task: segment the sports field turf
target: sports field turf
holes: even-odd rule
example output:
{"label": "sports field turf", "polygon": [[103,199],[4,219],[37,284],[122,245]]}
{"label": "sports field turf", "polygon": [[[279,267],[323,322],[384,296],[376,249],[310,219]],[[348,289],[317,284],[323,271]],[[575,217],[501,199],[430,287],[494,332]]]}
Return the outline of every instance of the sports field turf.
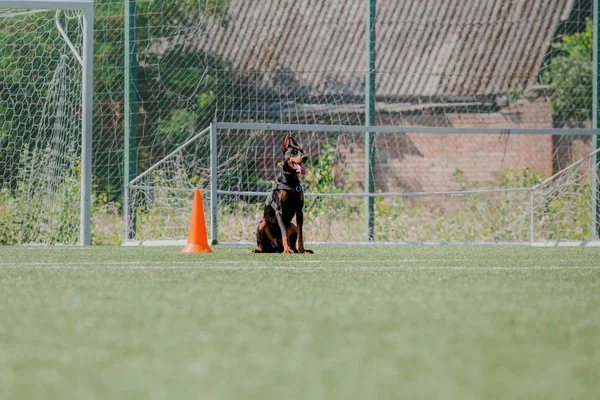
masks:
{"label": "sports field turf", "polygon": [[180,248],[99,247],[85,248],[0,247],[0,398],[15,399],[152,399],[156,398],[237,399],[585,399],[600,398],[600,248],[465,247],[316,247],[314,255],[253,255],[248,247],[215,247],[215,254],[179,255]]}

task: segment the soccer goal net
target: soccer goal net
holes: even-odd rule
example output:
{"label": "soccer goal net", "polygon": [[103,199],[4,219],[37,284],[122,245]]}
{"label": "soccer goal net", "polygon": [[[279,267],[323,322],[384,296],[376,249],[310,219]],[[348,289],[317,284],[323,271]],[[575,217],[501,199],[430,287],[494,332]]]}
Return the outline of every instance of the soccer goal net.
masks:
{"label": "soccer goal net", "polygon": [[[594,148],[593,37],[595,22],[591,2],[563,0],[440,2],[391,1],[364,2],[299,0],[288,2],[271,0],[181,1],[138,1],[135,8],[123,8],[131,27],[127,33],[136,53],[126,53],[138,80],[125,91],[136,104],[129,105],[118,95],[103,99],[108,116],[98,129],[103,138],[113,138],[113,126],[120,127],[125,116],[134,116],[123,130],[125,149],[106,156],[111,161],[123,156],[126,237],[142,241],[187,239],[193,190],[202,189],[208,232],[217,242],[253,242],[266,195],[276,177],[284,134],[292,134],[309,153],[305,179],[305,239],[310,242],[401,242],[518,243],[595,240],[598,231]],[[98,35],[100,41],[110,39],[112,12],[105,17],[106,34]],[[115,169],[107,163],[111,183]]]}
{"label": "soccer goal net", "polygon": [[[204,191],[206,220],[213,222],[208,228],[219,242],[253,242],[266,197],[282,161],[282,145],[285,134],[292,134],[309,156],[303,183],[306,200],[304,233],[307,241],[334,243],[362,242],[366,240],[367,220],[373,220],[373,239],[377,242],[441,243],[526,243],[591,240],[595,214],[591,193],[597,178],[594,173],[590,136],[594,131],[585,129],[563,132],[559,137],[553,129],[522,130],[392,127],[244,124],[220,123],[200,132],[129,184],[129,194],[136,211],[128,221],[138,240],[162,240],[185,239],[188,229],[193,189],[199,188]],[[370,129],[372,137],[372,157],[365,157],[365,137]],[[560,158],[567,147],[577,162],[561,165]],[[369,172],[373,176],[374,190],[368,193],[365,178]],[[371,197],[374,204],[371,216],[365,204]]]}
{"label": "soccer goal net", "polygon": [[0,244],[41,243],[90,244],[91,104],[92,1],[24,1],[0,1]]}

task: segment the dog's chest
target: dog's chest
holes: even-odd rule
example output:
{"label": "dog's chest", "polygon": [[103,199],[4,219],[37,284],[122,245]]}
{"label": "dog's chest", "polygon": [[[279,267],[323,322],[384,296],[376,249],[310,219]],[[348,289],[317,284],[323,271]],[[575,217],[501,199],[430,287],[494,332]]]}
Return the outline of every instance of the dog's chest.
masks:
{"label": "dog's chest", "polygon": [[301,211],[303,206],[304,200],[304,196],[302,192],[298,193],[284,190],[281,193],[281,204],[282,212],[284,220],[288,221],[292,219],[298,211]]}
{"label": "dog's chest", "polygon": [[304,197],[303,192],[295,192],[286,190],[282,190],[281,195],[281,201],[282,205],[283,205],[297,209],[298,206],[302,206],[304,201]]}

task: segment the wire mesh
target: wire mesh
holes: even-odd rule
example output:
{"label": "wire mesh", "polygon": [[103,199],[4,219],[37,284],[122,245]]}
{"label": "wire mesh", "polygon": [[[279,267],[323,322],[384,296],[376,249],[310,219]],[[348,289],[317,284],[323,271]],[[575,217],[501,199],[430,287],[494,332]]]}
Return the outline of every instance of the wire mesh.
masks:
{"label": "wire mesh", "polygon": [[[366,1],[323,0],[137,0],[134,17],[137,123],[132,134],[136,144],[136,172],[139,176],[214,121],[295,123],[295,124],[365,125],[366,36],[365,36]],[[443,0],[412,1],[377,0],[376,29],[376,90],[374,94],[376,125],[467,129],[559,129],[565,131],[592,127],[592,0],[470,0],[461,2]],[[391,191],[436,190],[462,174],[474,182],[492,182],[502,168],[511,169],[513,160],[524,160],[526,152],[535,163],[515,162],[515,169],[540,170],[540,176],[549,176],[591,152],[591,137],[544,135],[543,138],[507,138],[498,135],[475,140],[441,135],[422,144],[421,134],[378,135],[375,169],[376,190]],[[124,189],[124,0],[99,0],[95,2],[93,161],[94,197],[93,243],[118,243],[123,240],[123,196],[143,196]],[[40,57],[45,47],[33,32],[52,32],[52,17],[29,20],[18,27],[31,35],[19,50],[22,59],[46,69]],[[16,109],[6,90],[19,90],[4,84],[0,103],[5,122],[1,149],[3,155],[15,151],[15,140],[6,139],[21,135],[35,142],[34,121],[17,135],[17,122],[6,110]],[[240,186],[237,190],[264,190],[262,170],[257,166],[257,177],[235,178]],[[4,45],[3,83],[20,75],[21,67],[11,62]],[[2,166],[4,177],[23,168],[15,160]],[[2,22],[3,41],[10,41],[16,26]],[[358,138],[352,139],[354,158],[365,152]],[[186,169],[197,168],[201,177],[208,160],[194,161]],[[244,143],[252,138],[232,134],[230,140]],[[471,153],[471,165],[458,159],[460,153]],[[5,195],[8,202],[16,203],[14,191]],[[38,87],[34,76],[21,76]],[[65,47],[55,36],[53,48]],[[248,154],[229,155],[231,162]],[[336,145],[339,151],[350,151],[342,143]],[[435,147],[447,154],[437,157]],[[418,178],[411,177],[421,172],[430,174]],[[397,182],[389,183],[389,176],[397,177]],[[352,158],[343,152],[335,157]],[[278,143],[265,143],[268,146],[279,147]],[[419,158],[413,154],[433,154]]]}

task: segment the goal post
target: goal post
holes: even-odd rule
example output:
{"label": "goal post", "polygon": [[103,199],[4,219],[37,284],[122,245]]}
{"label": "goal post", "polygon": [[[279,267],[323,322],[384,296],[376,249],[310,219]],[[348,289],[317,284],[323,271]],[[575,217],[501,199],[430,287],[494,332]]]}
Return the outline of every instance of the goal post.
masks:
{"label": "goal post", "polygon": [[[0,18],[6,37],[23,34],[22,28],[26,18],[33,18],[39,12],[43,21],[38,20],[26,27],[30,29],[38,23],[48,29],[54,24],[52,35],[44,35],[45,43],[40,42],[40,47],[53,51],[53,59],[44,60],[44,54],[23,55],[19,59],[18,48],[13,55],[15,62],[11,71],[25,79],[34,75],[39,84],[47,84],[44,88],[32,87],[37,83],[15,79],[11,82],[18,90],[18,94],[9,90],[1,95],[20,99],[15,108],[6,113],[0,121],[8,134],[15,134],[14,125],[23,124],[21,128],[28,137],[10,144],[12,148],[23,145],[23,149],[15,149],[14,159],[27,159],[21,163],[29,164],[29,171],[19,171],[3,181],[0,187],[4,192],[29,190],[29,198],[36,197],[38,203],[46,205],[54,200],[46,197],[55,197],[53,191],[74,175],[79,175],[78,199],[79,218],[78,231],[76,235],[60,233],[66,226],[57,227],[62,216],[55,208],[49,206],[36,212],[60,215],[38,215],[44,228],[29,228],[24,216],[19,224],[23,233],[7,239],[6,243],[71,243],[75,236],[77,244],[85,246],[91,243],[92,134],[93,84],[93,55],[94,5],[93,0],[0,0]],[[35,115],[27,122],[27,114],[33,105],[26,102],[34,98],[41,105],[39,115]],[[56,200],[63,203],[62,212],[73,213],[63,198],[74,197],[71,192]],[[68,29],[62,26],[60,12],[71,13],[63,17],[72,27]],[[18,169],[18,166],[5,161],[4,169]],[[26,45],[39,39],[32,36],[22,40]],[[34,194],[39,185],[46,185],[46,191]],[[68,75],[76,69],[78,81]],[[30,75],[22,69],[39,69]],[[56,11],[55,18],[51,19],[47,11]],[[74,132],[79,132],[79,139],[69,136]],[[71,158],[64,155],[73,152],[79,153]],[[36,210],[26,210],[34,218]],[[17,202],[25,200],[28,196],[12,200]],[[76,145],[70,144],[69,140],[81,142]],[[74,93],[75,87],[80,92],[78,97]],[[50,177],[41,177],[46,171]],[[74,44],[71,35],[75,36]],[[48,75],[43,77],[42,71]]]}

